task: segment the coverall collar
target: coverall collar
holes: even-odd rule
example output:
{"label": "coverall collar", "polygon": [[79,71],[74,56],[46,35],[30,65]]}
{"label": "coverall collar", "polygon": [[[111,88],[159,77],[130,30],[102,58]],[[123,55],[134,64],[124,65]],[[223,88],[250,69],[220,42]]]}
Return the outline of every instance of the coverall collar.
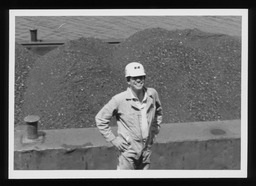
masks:
{"label": "coverall collar", "polygon": [[[126,93],[126,99],[129,100],[127,99],[131,99],[135,98],[133,94],[130,94],[130,90],[131,92],[130,87],[128,87]],[[153,99],[153,96],[151,92],[149,91],[148,90],[146,87],[143,87],[143,90],[147,93],[148,97],[152,97]]]}
{"label": "coverall collar", "polygon": [[[138,98],[134,96],[134,95],[131,88],[129,87],[128,86],[127,90],[130,94],[130,98],[134,100],[138,100]],[[144,86],[143,90],[144,92],[144,96],[142,102],[145,102],[146,101],[148,96],[147,90]]]}
{"label": "coverall collar", "polygon": [[[151,105],[153,102],[153,96],[151,92],[149,91],[148,90],[145,86],[144,88],[145,94],[147,94],[147,105],[146,107],[148,111],[148,109]],[[134,98],[137,99],[132,93],[129,87],[128,86],[126,93],[126,98],[127,102],[129,100],[133,100]],[[132,101],[131,104],[131,106],[137,109],[140,109],[138,108],[136,103]],[[145,99],[145,96],[144,97]]]}

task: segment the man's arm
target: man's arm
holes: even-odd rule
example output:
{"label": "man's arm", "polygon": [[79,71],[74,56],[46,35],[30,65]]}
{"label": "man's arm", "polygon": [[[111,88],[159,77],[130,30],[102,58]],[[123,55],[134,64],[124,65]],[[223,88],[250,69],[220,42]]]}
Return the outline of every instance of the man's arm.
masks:
{"label": "man's arm", "polygon": [[108,142],[110,142],[121,151],[124,151],[128,149],[128,145],[126,141],[118,136],[116,138],[115,136],[112,132],[110,127],[109,124],[112,117],[117,110],[117,100],[113,97],[99,112],[95,117],[96,125],[98,128],[100,132]]}
{"label": "man's arm", "polygon": [[115,135],[113,134],[109,125],[109,124],[114,112],[117,108],[117,103],[115,99],[116,98],[112,98],[98,113],[95,117],[96,125],[98,128],[100,132],[103,136],[108,142],[113,141],[111,140],[115,139]]}
{"label": "man's arm", "polygon": [[154,134],[158,134],[159,133],[160,125],[162,121],[162,117],[163,115],[161,102],[160,100],[157,92],[155,92],[155,105],[156,107],[155,118],[152,124],[152,132],[153,130]]}
{"label": "man's arm", "polygon": [[163,115],[161,102],[159,98],[157,91],[156,94],[156,116],[157,124],[159,127],[162,121],[162,117]]}

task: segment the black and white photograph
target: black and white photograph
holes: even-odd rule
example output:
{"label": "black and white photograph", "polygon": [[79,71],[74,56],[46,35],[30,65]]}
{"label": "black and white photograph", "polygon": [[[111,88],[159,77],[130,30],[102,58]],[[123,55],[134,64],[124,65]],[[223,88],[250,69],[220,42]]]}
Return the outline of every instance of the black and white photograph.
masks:
{"label": "black and white photograph", "polygon": [[9,172],[9,177],[14,179],[43,178],[243,178],[247,177],[248,129],[247,107],[248,83],[248,9],[120,9],[38,10],[9,9]]}

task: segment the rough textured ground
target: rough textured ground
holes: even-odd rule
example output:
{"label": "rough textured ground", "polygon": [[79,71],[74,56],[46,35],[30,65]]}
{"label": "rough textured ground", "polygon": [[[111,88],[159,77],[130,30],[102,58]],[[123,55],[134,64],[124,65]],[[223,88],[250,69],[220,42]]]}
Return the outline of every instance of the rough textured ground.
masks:
{"label": "rough textured ground", "polygon": [[87,127],[94,126],[94,119],[95,115],[102,105],[117,92],[121,91],[123,89],[119,85],[120,78],[115,75],[109,67],[109,62],[112,58],[112,47],[108,44],[96,39],[86,38],[88,39],[82,38],[78,40],[71,41],[42,57],[36,62],[35,67],[31,70],[30,77],[28,81],[29,86],[25,95],[25,102],[23,111],[23,115],[33,114],[41,116],[40,124],[41,124],[40,128],[48,129],[57,128],[68,128]]}
{"label": "rough textured ground", "polygon": [[241,74],[241,43],[239,39],[225,35],[217,35],[205,33],[198,30],[181,30],[171,31],[157,28],[149,29],[136,33],[114,48],[98,39],[84,38],[72,41],[50,52],[36,61],[34,68],[30,72],[28,83],[28,88],[25,95],[22,116],[17,120],[21,121],[27,114],[35,114],[41,116],[40,129],[90,127],[95,126],[94,117],[101,107],[114,95],[126,89],[126,83],[124,77],[124,66],[130,61],[140,61],[145,67],[147,75],[146,85],[154,88],[159,92],[164,111],[164,123],[237,119],[240,118]]}
{"label": "rough textured ground", "polygon": [[200,121],[235,119],[240,118],[240,96],[241,92],[240,88],[241,82],[241,46],[239,39],[225,35],[219,35],[202,32],[198,30],[183,30],[169,31],[159,28],[154,29],[149,29],[136,33],[120,45],[114,53],[113,68],[123,69],[128,62],[133,61],[139,61],[144,65],[148,75],[146,81],[147,85],[156,88],[160,94],[161,99],[163,103],[164,115],[164,123],[175,122]]}
{"label": "rough textured ground", "polygon": [[17,43],[15,43],[15,123],[20,116],[21,118],[21,114],[22,106],[24,102],[24,94],[26,90],[27,87],[26,82],[30,69],[33,67],[35,62],[38,57],[35,53],[31,52],[21,45]]}

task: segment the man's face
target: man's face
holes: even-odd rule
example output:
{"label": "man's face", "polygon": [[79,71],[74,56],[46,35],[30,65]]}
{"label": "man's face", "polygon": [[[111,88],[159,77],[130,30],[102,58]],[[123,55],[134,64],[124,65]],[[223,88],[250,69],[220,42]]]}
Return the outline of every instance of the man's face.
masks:
{"label": "man's face", "polygon": [[137,90],[141,90],[143,88],[145,81],[145,76],[138,76],[134,77],[131,77],[129,82],[128,83],[131,87],[132,89],[136,91]]}

